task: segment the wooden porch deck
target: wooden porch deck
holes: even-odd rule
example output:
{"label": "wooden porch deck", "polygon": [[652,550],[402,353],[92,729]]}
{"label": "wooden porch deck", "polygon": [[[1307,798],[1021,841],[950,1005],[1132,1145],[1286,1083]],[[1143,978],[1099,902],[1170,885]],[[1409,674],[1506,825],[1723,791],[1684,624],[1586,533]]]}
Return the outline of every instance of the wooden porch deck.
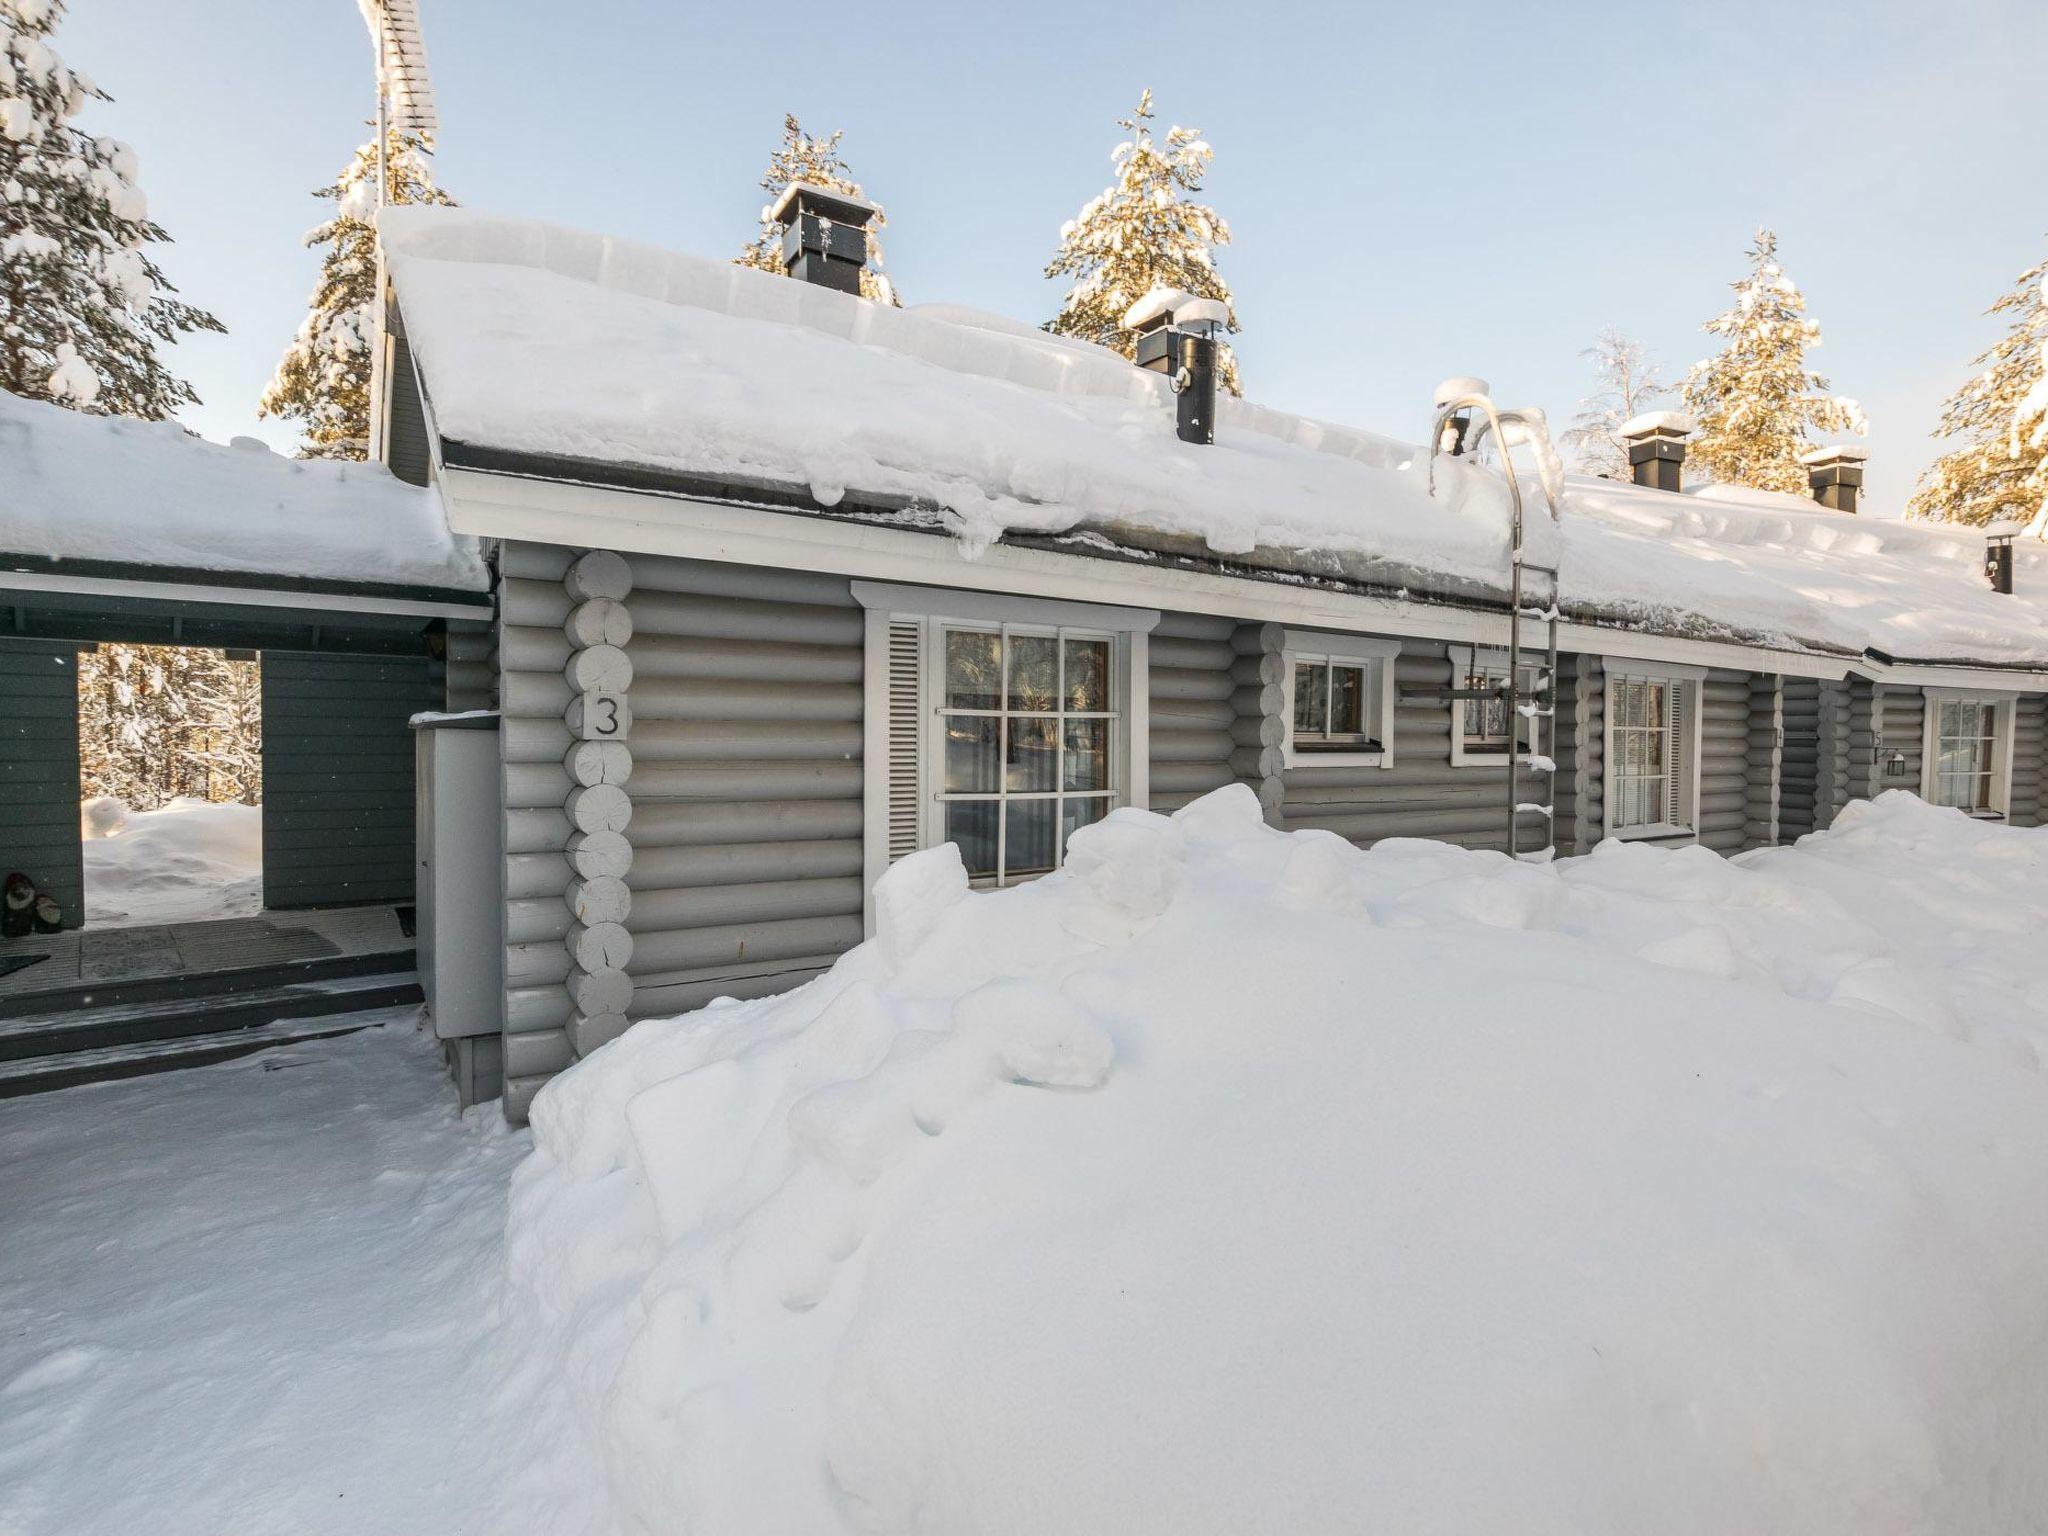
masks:
{"label": "wooden porch deck", "polygon": [[331,959],[383,955],[398,957],[401,967],[410,969],[414,942],[394,905],[264,913],[251,917],[108,929],[86,928],[0,941],[0,1003],[18,1002],[39,994],[99,985],[201,977],[219,973]]}

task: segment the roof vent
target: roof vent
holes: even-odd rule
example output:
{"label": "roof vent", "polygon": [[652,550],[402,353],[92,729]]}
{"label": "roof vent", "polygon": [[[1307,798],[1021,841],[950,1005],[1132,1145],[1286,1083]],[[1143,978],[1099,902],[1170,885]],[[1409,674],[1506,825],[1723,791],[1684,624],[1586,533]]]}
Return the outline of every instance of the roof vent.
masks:
{"label": "roof vent", "polygon": [[1827,446],[1806,451],[1798,457],[1806,468],[1814,501],[1829,509],[1852,514],[1857,513],[1867,451],[1849,446]]}
{"label": "roof vent", "polygon": [[1194,296],[1178,289],[1160,288],[1147,293],[1126,311],[1122,325],[1136,335],[1134,360],[1138,367],[1169,376],[1177,402],[1177,434],[1182,441],[1201,445],[1213,444],[1216,408],[1218,335],[1229,323],[1229,309],[1222,301]]}
{"label": "roof vent", "polygon": [[1642,487],[1671,492],[1681,491],[1688,437],[1694,429],[1694,421],[1682,411],[1658,411],[1635,416],[1622,426],[1620,432],[1627,449],[1633,483]]}
{"label": "roof vent", "polygon": [[824,186],[798,181],[789,184],[768,211],[768,221],[783,224],[782,261],[789,276],[857,296],[868,253],[867,229],[877,210],[874,204]]}

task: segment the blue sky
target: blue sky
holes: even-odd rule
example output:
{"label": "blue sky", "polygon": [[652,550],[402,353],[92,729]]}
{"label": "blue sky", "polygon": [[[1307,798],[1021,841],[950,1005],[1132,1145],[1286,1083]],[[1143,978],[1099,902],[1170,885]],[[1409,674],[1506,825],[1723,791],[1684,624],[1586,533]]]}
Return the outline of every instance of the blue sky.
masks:
{"label": "blue sky", "polygon": [[[760,172],[788,109],[815,132],[843,126],[852,169],[889,211],[888,264],[907,302],[946,299],[1036,320],[1054,311],[1060,289],[1040,276],[1060,223],[1106,182],[1116,119],[1149,84],[1164,122],[1199,124],[1218,151],[1208,193],[1237,235],[1219,262],[1238,296],[1247,392],[1270,404],[1412,437],[1422,432],[1433,383],[1452,372],[1487,376],[1504,403],[1544,405],[1561,425],[1591,384],[1579,353],[1606,323],[1642,338],[1675,374],[1710,348],[1697,326],[1721,306],[1754,226],[1769,223],[1827,338],[1812,360],[1870,412],[1872,510],[1895,511],[1928,457],[1939,402],[1995,330],[1977,313],[2048,246],[2038,147],[2048,140],[2048,8],[2036,0],[1664,5],[1235,5],[687,4],[656,0],[419,0],[444,121],[440,175],[462,201],[723,256],[754,232]],[[59,48],[117,98],[85,121],[136,145],[154,212],[178,241],[163,263],[188,297],[220,314],[231,334],[186,343],[177,359],[206,401],[186,419],[210,437],[254,432],[286,446],[289,427],[255,422],[253,401],[302,313],[316,263],[295,242],[320,209],[306,194],[344,164],[371,104],[368,46],[353,0],[71,0]]]}

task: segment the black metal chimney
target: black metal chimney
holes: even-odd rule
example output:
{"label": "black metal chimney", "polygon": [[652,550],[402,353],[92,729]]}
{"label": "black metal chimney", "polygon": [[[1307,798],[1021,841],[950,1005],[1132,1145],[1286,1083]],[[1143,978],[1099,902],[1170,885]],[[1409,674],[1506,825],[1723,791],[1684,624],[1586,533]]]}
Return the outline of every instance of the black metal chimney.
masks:
{"label": "black metal chimney", "polygon": [[1663,411],[1640,415],[1625,423],[1620,432],[1627,447],[1632,481],[1638,486],[1676,493],[1682,489],[1683,466],[1687,451],[1687,440],[1693,428],[1691,420],[1681,412]]}
{"label": "black metal chimney", "polygon": [[782,259],[788,276],[857,296],[868,253],[867,228],[876,210],[873,204],[815,184],[793,181],[770,208],[768,219],[783,224]]}
{"label": "black metal chimney", "polygon": [[1807,467],[1810,488],[1815,501],[1829,509],[1851,514],[1857,513],[1867,451],[1852,447],[1834,446],[1810,450],[1800,455],[1801,462]]}
{"label": "black metal chimney", "polygon": [[2014,590],[2014,534],[2010,532],[1992,533],[1987,539],[1985,558],[1985,572],[1992,588],[1997,593],[2011,595]]}
{"label": "black metal chimney", "polygon": [[1214,444],[1218,373],[1218,334],[1228,323],[1228,308],[1222,301],[1194,297],[1179,290],[1160,289],[1143,297],[1126,312],[1123,324],[1137,335],[1134,360],[1138,367],[1168,375],[1175,393],[1177,435],[1182,441],[1202,445]]}

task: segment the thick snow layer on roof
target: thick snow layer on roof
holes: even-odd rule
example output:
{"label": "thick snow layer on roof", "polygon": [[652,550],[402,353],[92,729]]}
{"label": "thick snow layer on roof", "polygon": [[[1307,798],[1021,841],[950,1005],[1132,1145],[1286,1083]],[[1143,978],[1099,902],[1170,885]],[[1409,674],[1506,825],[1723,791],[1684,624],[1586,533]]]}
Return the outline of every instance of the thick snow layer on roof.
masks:
{"label": "thick snow layer on roof", "polygon": [[[906,498],[941,510],[972,555],[1006,532],[1098,531],[1128,545],[1217,554],[1284,573],[1378,581],[1417,592],[1501,592],[1507,583],[1508,519],[1505,482],[1482,466],[1439,462],[1434,497],[1420,449],[1371,434],[1225,399],[1214,448],[1178,442],[1168,381],[1105,352],[944,308],[902,311],[742,267],[541,224],[452,209],[402,208],[383,214],[387,253],[442,436],[476,446],[662,469],[698,476],[797,482],[829,505],[847,498]],[[1870,648],[1903,658],[2048,665],[2048,550],[2021,551],[2017,598],[1993,594],[1980,576],[1981,538],[1964,531],[1847,518],[1789,497],[1763,506],[1719,494],[1683,498],[1600,480],[1568,480],[1560,526],[1551,526],[1531,476],[1530,558],[1560,565],[1566,613],[1661,632],[1854,654]]]}
{"label": "thick snow layer on roof", "polygon": [[251,441],[230,447],[195,437],[175,424],[88,415],[0,392],[0,553],[402,585],[484,589],[488,579],[475,540],[449,533],[437,494],[399,481],[380,465],[286,459]]}
{"label": "thick snow layer on roof", "polygon": [[878,890],[878,935],[802,991],[639,1024],[550,1084],[534,1103],[535,1154],[515,1183],[500,1338],[519,1350],[518,1388],[494,1405],[532,1448],[506,1495],[564,1530],[1101,1533],[1774,1533],[2037,1532],[2048,1495],[2048,1303],[2038,1279],[2048,1258],[2048,1033],[2037,1000],[2047,980],[2048,831],[1988,827],[1898,792],[1850,807],[1829,833],[1739,858],[1614,843],[1547,867],[1410,839],[1361,851],[1330,833],[1269,830],[1250,791],[1233,786],[1166,818],[1126,809],[1073,837],[1065,871],[1013,892],[973,895],[950,845],[898,863]]}

